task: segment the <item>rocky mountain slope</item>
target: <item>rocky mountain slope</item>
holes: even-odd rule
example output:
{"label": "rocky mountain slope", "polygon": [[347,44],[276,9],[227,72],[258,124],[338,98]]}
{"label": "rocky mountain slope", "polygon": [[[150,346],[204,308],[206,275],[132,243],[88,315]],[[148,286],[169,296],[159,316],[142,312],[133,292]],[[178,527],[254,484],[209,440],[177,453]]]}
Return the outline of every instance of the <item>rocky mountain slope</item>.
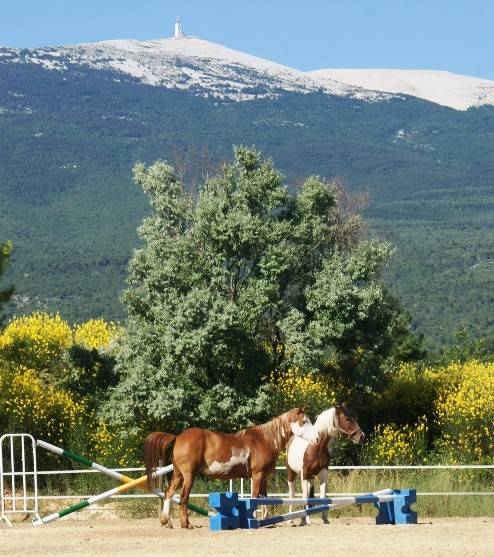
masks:
{"label": "rocky mountain slope", "polygon": [[282,91],[306,93],[316,91],[368,101],[384,101],[397,94],[406,94],[460,110],[464,110],[473,106],[494,105],[494,82],[445,72],[400,70],[345,70],[325,69],[303,72],[227,48],[198,38],[181,37],[148,41],[124,40],[103,41],[98,43],[33,49],[0,49],[0,63],[38,64],[47,69],[63,72],[76,65],[100,69],[113,70],[121,74],[123,79],[135,79],[146,84],[174,89],[194,91],[199,94],[238,101],[269,97],[273,98]]}
{"label": "rocky mountain slope", "polygon": [[362,80],[356,82],[355,73],[301,72],[192,37],[151,41],[108,41],[93,44],[27,49],[0,48],[0,242],[11,239],[15,250],[5,281],[16,284],[15,313],[28,313],[36,309],[60,313],[72,323],[97,316],[123,320],[125,313],[119,301],[132,251],[140,244],[135,231],[149,210],[146,197],[131,182],[132,167],[138,160],[148,164],[166,158],[189,178],[191,170],[230,158],[233,144],[254,145],[285,174],[288,187],[296,187],[302,177],[312,174],[345,180],[352,191],[364,192],[369,199],[365,214],[372,233],[388,238],[397,248],[397,256],[383,278],[410,311],[415,327],[436,347],[451,339],[454,331],[467,327],[476,336],[494,334],[491,309],[494,302],[492,237],[494,176],[494,111],[491,82],[455,76],[433,75],[427,72],[359,72]]}

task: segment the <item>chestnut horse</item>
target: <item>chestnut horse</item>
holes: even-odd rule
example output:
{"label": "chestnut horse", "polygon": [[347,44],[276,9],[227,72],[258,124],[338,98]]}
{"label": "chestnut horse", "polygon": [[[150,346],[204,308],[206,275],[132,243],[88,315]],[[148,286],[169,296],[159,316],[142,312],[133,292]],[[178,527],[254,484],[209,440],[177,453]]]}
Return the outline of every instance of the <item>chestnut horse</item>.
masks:
{"label": "chestnut horse", "polygon": [[172,479],[166,493],[160,520],[162,525],[172,527],[169,514],[171,497],[182,485],[180,508],[181,513],[180,524],[182,528],[193,528],[188,519],[187,504],[195,476],[200,473],[208,477],[216,479],[252,478],[252,497],[257,498],[267,483],[267,477],[275,472],[277,459],[292,435],[298,436],[308,444],[318,444],[318,435],[306,412],[306,408],[302,406],[285,413],[264,424],[251,427],[234,434],[222,433],[199,428],[190,428],[177,435],[161,432],[154,432],[148,435],[144,444],[144,458],[148,480],[148,487],[152,489],[152,475],[160,459],[164,461],[165,452],[168,446],[173,445],[171,459],[174,469]]}
{"label": "chestnut horse", "polygon": [[[319,444],[311,446],[301,438],[294,438],[290,440],[287,449],[287,463],[289,498],[294,498],[294,482],[297,474],[301,475],[302,491],[302,498],[314,497],[314,478],[318,475],[320,486],[320,497],[325,498],[327,489],[328,469],[332,449],[338,438],[339,433],[343,433],[349,439],[355,443],[362,443],[364,439],[364,433],[352,416],[345,403],[324,411],[316,419],[314,426],[319,435]],[[301,518],[301,525],[310,524],[310,516]],[[322,517],[324,523],[328,524],[327,512],[323,512]]]}

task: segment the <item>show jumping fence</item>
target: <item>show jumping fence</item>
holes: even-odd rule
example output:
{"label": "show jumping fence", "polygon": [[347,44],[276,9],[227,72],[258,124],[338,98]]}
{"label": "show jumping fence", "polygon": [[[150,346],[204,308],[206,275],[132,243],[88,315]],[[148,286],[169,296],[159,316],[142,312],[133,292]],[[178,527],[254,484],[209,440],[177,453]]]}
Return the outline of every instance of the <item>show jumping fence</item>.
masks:
{"label": "show jumping fence", "polygon": [[[247,529],[254,529],[300,518],[355,504],[365,504],[372,503],[380,511],[376,519],[376,524],[417,524],[417,513],[410,509],[410,505],[416,502],[416,491],[411,489],[399,490],[386,489],[377,492],[349,497],[317,498],[302,499],[298,498],[278,498],[268,497],[255,499],[251,498],[239,499],[237,493],[211,493],[209,497],[209,506],[216,510],[216,514],[210,518],[210,530],[228,530],[240,528]],[[259,507],[266,505],[308,505],[306,509],[267,518],[256,518],[255,514]]]}

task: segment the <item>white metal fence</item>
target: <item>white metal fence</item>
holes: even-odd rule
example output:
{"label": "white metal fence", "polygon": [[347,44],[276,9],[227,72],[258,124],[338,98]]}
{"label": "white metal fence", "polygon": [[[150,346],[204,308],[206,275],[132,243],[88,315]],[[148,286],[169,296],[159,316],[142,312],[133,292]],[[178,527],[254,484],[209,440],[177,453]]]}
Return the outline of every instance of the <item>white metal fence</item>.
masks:
{"label": "white metal fence", "polygon": [[[36,460],[36,443],[33,437],[27,434],[9,434],[0,437],[0,506],[1,510],[0,523],[4,520],[9,526],[13,526],[7,515],[31,515],[39,519],[38,510],[37,469]],[[20,461],[20,469],[15,465]]]}
{"label": "white metal fence", "polygon": [[[345,470],[349,471],[354,470],[425,470],[431,471],[444,469],[465,470],[492,470],[494,473],[494,465],[404,465],[360,466],[329,466],[328,470],[340,471]],[[241,479],[237,480],[225,480],[223,491],[234,491],[239,493],[239,497],[249,497],[251,487],[249,479]],[[466,495],[494,495],[494,491],[490,492],[457,491],[459,492],[422,492],[417,494],[423,496],[432,496],[443,495],[447,496]],[[46,471],[38,471],[38,476],[48,475],[51,476],[58,476],[66,474],[79,474],[96,473],[98,470],[90,469],[84,470],[68,470]],[[39,500],[74,499],[89,498],[93,495],[63,495],[59,496],[53,495],[38,495]],[[149,493],[134,493],[117,495],[113,497],[122,499],[151,498],[156,496]],[[145,474],[145,468],[118,468],[114,471],[122,473],[136,473],[136,477]],[[191,498],[207,498],[210,493],[193,493],[189,494]],[[339,492],[331,492],[331,496],[352,496],[356,495],[355,493]],[[270,492],[268,496],[277,497],[286,496],[287,492]],[[277,472],[282,472],[287,469],[283,466],[277,466]]]}

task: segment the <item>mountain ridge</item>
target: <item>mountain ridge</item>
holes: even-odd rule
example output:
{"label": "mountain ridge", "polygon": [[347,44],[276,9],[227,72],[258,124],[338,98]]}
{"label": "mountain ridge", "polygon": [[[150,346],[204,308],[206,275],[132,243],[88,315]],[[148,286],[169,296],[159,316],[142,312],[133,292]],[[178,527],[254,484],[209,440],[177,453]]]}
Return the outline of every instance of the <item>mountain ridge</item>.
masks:
{"label": "mountain ridge", "polygon": [[[276,96],[276,89],[301,92],[323,91],[327,94],[346,96],[370,102],[386,101],[397,95],[409,95],[458,110],[494,104],[494,81],[431,70],[380,70],[322,69],[305,72],[194,37],[187,36],[143,41],[129,39],[113,40],[65,46],[24,49],[0,48],[0,63],[38,63],[47,69],[65,71],[71,65],[89,65],[97,69],[111,69],[150,85],[181,89],[196,90],[200,94],[210,94],[218,98],[239,101]],[[183,60],[190,60],[189,68],[184,65]],[[175,63],[179,57],[183,61],[179,66]]]}
{"label": "mountain ridge", "polygon": [[[332,81],[324,87],[303,73],[222,48],[183,38],[179,40],[106,42],[70,48],[0,50],[0,239],[11,239],[15,248],[5,280],[18,288],[11,312],[51,311],[75,322],[96,316],[118,321],[126,316],[118,297],[125,284],[128,258],[139,243],[136,230],[149,211],[148,199],[131,183],[132,168],[137,161],[150,164],[159,159],[167,160],[181,173],[191,168],[211,170],[232,156],[232,145],[256,146],[285,175],[287,187],[298,187],[301,177],[316,174],[326,179],[343,179],[352,192],[364,192],[369,200],[364,212],[370,232],[389,239],[397,248],[397,256],[382,277],[412,313],[414,327],[437,347],[451,339],[453,332],[469,325],[476,336],[492,333],[492,193],[494,186],[494,106],[458,111],[409,95],[369,92]],[[199,186],[205,175],[188,176],[180,173],[185,185]]]}
{"label": "mountain ridge", "polygon": [[359,86],[369,90],[376,90],[393,94],[406,94],[458,110],[467,110],[468,108],[494,104],[494,81],[455,74],[446,71],[428,70],[404,70],[370,69],[351,70],[341,69],[329,69],[307,72],[311,75],[324,79],[335,80],[350,85]]}

